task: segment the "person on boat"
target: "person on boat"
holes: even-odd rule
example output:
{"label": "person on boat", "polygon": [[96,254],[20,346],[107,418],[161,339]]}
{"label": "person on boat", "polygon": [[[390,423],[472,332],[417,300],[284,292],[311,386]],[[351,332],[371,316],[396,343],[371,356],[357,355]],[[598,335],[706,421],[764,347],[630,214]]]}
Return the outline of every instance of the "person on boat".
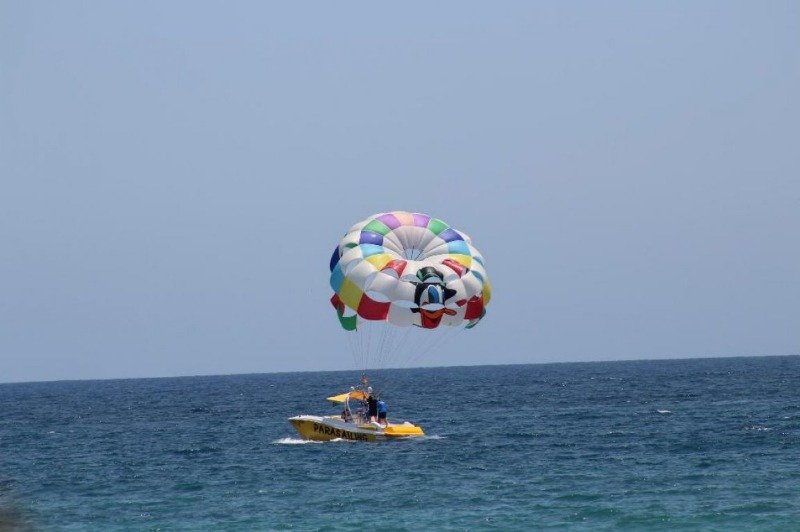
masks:
{"label": "person on boat", "polygon": [[367,391],[368,395],[367,399],[368,415],[368,422],[376,422],[376,420],[378,413],[377,399],[374,396],[372,392],[372,388],[368,387]]}
{"label": "person on boat", "polygon": [[386,403],[382,399],[378,399],[377,403],[378,423],[384,426],[384,427],[388,426],[387,415],[387,411],[388,411]]}
{"label": "person on boat", "polygon": [[350,419],[354,420],[355,423],[359,424],[365,422],[366,416],[366,411],[364,406],[357,408],[354,413],[354,416]]}

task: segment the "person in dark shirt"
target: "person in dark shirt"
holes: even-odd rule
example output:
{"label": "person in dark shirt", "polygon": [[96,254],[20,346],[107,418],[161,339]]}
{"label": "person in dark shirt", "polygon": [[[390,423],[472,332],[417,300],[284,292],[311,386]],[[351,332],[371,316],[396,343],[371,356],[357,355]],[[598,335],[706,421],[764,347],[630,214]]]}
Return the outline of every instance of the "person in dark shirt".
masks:
{"label": "person in dark shirt", "polygon": [[367,404],[368,408],[368,420],[375,423],[378,413],[377,399],[373,395],[371,386],[368,390]]}

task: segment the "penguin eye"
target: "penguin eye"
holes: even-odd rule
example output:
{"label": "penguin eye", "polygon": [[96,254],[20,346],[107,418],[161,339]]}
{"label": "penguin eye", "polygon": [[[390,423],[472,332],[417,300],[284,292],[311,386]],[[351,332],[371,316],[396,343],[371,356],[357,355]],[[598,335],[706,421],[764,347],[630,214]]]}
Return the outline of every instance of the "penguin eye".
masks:
{"label": "penguin eye", "polygon": [[429,286],[426,291],[427,295],[428,303],[441,303],[440,292],[439,288],[435,286]]}

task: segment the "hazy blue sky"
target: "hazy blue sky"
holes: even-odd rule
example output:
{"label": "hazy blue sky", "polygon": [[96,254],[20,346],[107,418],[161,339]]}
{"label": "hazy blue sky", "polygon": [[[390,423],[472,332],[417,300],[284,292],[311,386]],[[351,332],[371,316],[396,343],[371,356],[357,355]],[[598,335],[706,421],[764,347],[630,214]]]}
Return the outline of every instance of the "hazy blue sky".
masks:
{"label": "hazy blue sky", "polygon": [[800,2],[421,2],[398,5],[336,2],[5,2],[0,3],[0,381],[181,375],[351,368],[352,358],[329,301],[328,260],[334,245],[351,224],[375,212],[399,209],[432,213],[470,234],[486,258],[495,293],[485,321],[419,363],[439,365],[798,353],[800,347]]}

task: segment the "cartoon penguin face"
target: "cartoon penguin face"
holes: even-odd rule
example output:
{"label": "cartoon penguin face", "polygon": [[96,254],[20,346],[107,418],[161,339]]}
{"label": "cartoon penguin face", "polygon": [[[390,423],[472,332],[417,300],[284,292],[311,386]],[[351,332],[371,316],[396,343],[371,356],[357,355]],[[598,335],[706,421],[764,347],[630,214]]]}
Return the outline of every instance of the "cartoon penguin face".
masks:
{"label": "cartoon penguin face", "polygon": [[432,267],[424,267],[417,272],[417,277],[421,282],[414,282],[415,288],[415,302],[418,308],[413,308],[412,312],[418,312],[421,316],[421,327],[426,328],[437,328],[444,314],[455,315],[456,311],[445,306],[447,300],[455,295],[457,291],[447,287],[443,281],[444,277],[441,272]]}

